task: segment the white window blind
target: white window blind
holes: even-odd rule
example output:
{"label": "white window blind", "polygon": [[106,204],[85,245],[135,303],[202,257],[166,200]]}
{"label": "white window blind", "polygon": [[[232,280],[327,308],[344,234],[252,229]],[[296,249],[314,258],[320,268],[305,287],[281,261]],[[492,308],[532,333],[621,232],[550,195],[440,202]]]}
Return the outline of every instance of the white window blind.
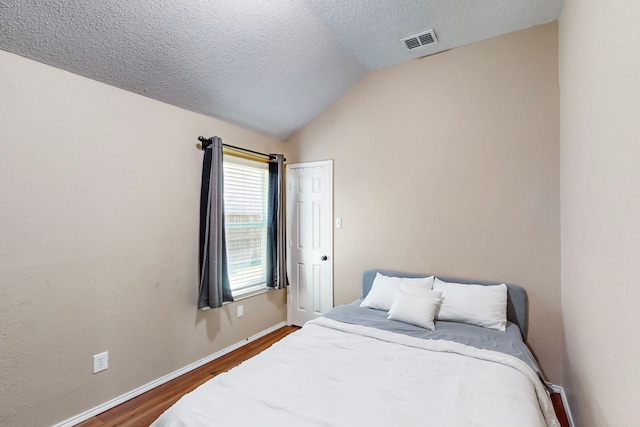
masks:
{"label": "white window blind", "polygon": [[224,162],[224,198],[226,243],[230,284],[232,293],[236,295],[266,287],[267,186],[268,180],[268,164],[240,159],[228,158]]}

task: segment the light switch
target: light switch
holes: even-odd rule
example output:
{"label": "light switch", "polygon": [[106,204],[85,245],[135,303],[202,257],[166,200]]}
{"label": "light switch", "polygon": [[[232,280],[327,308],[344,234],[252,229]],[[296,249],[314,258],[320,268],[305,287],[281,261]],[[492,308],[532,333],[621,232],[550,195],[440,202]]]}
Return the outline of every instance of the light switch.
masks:
{"label": "light switch", "polygon": [[340,218],[336,218],[335,220],[335,224],[336,228],[342,228],[342,219]]}

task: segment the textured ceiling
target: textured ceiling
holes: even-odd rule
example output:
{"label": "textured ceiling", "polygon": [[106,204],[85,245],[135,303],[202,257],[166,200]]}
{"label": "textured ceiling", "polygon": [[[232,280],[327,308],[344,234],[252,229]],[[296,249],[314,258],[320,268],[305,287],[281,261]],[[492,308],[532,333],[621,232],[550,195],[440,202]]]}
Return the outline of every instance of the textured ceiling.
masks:
{"label": "textured ceiling", "polygon": [[[225,120],[283,140],[305,125],[341,96],[348,88],[370,71],[412,59],[557,19],[563,0],[214,0],[0,0],[0,49],[193,111]],[[408,51],[400,39],[434,28],[439,43]]]}

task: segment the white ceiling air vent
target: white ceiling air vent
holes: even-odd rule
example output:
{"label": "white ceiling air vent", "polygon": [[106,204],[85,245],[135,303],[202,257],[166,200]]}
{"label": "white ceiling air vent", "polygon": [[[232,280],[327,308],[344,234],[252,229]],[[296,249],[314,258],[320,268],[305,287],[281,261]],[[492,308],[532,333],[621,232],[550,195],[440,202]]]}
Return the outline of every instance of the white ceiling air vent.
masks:
{"label": "white ceiling air vent", "polygon": [[409,50],[418,48],[435,43],[438,41],[434,31],[431,28],[431,30],[408,37],[401,40]]}

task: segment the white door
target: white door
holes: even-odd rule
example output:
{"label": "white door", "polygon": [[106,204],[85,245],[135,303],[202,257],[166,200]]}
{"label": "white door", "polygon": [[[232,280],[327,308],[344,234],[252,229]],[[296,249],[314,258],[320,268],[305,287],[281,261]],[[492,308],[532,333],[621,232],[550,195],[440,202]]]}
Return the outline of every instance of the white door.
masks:
{"label": "white door", "polygon": [[289,324],[301,326],[306,322],[317,317],[333,307],[333,251],[332,236],[333,214],[332,210],[333,192],[332,182],[333,172],[333,161],[327,161],[287,165],[287,217],[289,293],[288,306]]}

